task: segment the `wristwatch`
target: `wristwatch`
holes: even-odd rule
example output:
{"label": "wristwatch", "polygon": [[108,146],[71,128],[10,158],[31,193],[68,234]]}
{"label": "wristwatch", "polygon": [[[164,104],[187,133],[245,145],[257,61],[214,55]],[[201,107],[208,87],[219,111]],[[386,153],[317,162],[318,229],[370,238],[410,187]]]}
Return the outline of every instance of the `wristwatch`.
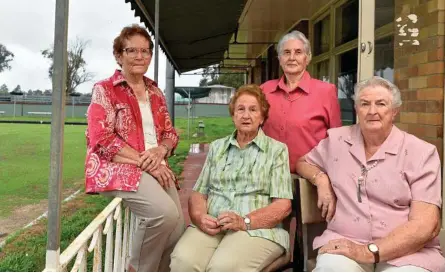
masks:
{"label": "wristwatch", "polygon": [[368,249],[374,256],[374,262],[375,264],[379,263],[380,258],[379,253],[379,249],[377,245],[373,243],[371,243],[367,245]]}
{"label": "wristwatch", "polygon": [[250,226],[251,222],[250,217],[249,219],[246,215],[246,217],[244,217],[244,222],[246,225],[246,229],[249,230],[250,230]]}

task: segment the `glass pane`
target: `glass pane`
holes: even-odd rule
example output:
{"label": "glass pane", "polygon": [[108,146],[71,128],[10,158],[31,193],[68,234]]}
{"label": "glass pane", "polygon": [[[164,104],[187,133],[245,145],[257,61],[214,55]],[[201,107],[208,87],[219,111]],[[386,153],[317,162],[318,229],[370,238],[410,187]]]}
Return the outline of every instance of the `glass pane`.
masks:
{"label": "glass pane", "polygon": [[395,13],[395,8],[394,0],[375,0],[375,29],[379,29],[378,28],[390,23],[394,21]]}
{"label": "glass pane", "polygon": [[325,60],[327,61],[322,61],[316,64],[315,67],[315,78],[316,78],[323,81],[328,82],[330,81],[329,74],[329,60]]}
{"label": "glass pane", "polygon": [[329,49],[330,32],[329,29],[330,23],[330,19],[329,14],[328,16],[314,24],[314,54],[315,56],[328,51]]}
{"label": "glass pane", "polygon": [[340,103],[342,119],[344,125],[355,123],[356,119],[356,115],[353,101],[354,87],[357,81],[357,74],[358,52],[356,48],[342,54],[337,57],[337,61],[338,65],[337,69],[338,73],[337,78],[337,83],[338,95]]}
{"label": "glass pane", "polygon": [[358,38],[358,26],[359,22],[358,18],[359,14],[359,4],[358,0],[352,0],[341,6],[336,9],[335,34],[336,46],[340,45]]}
{"label": "glass pane", "polygon": [[375,50],[374,71],[374,75],[382,77],[392,82],[394,81],[394,37],[390,36],[376,41],[375,44]]}

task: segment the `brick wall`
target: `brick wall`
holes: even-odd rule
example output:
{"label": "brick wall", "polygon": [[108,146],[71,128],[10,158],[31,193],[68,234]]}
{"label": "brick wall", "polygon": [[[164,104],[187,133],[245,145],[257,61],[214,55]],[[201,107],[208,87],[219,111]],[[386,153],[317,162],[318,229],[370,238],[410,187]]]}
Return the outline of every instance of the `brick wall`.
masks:
{"label": "brick wall", "polygon": [[[405,30],[408,35],[404,37],[399,35],[399,28],[395,20],[394,66],[395,72],[394,78],[395,83],[401,90],[403,103],[400,114],[397,119],[397,126],[402,129],[419,137],[437,146],[441,156],[443,143],[443,128],[445,65],[444,59],[445,37],[445,0],[395,0],[395,19],[402,17],[402,25],[408,23],[409,28],[415,27],[419,29],[419,37],[410,37],[410,33]],[[406,39],[417,39],[420,44],[415,46],[405,42],[401,47],[399,43]],[[416,14],[419,22],[413,23],[407,19],[408,14]]]}

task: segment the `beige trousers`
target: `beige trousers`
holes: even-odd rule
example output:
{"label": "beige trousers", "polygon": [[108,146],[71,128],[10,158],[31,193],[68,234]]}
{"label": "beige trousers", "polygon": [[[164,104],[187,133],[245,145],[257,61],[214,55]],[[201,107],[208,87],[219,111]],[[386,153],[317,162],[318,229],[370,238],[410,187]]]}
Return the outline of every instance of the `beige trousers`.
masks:
{"label": "beige trousers", "polygon": [[325,272],[429,272],[426,269],[414,266],[405,266],[397,267],[384,262],[378,263],[376,267],[372,264],[360,264],[353,260],[345,256],[342,255],[326,254],[317,255],[317,259],[316,268],[312,271]]}
{"label": "beige trousers", "polygon": [[195,271],[201,272],[208,271],[217,271],[221,272],[234,271],[260,271],[283,254],[284,250],[281,246],[269,240],[258,237],[251,237],[248,233],[243,231],[223,233],[211,236],[194,227],[189,227],[178,242],[171,256],[170,271],[184,271],[188,272]]}
{"label": "beige trousers", "polygon": [[130,252],[129,270],[135,270],[139,272],[148,271],[169,271],[170,255],[176,243],[184,231],[184,220],[177,190],[174,186],[166,190],[161,187],[155,178],[144,172],[142,175],[138,190],[137,192],[114,191],[101,193],[104,195],[122,198],[124,203],[137,217],[135,231]]}

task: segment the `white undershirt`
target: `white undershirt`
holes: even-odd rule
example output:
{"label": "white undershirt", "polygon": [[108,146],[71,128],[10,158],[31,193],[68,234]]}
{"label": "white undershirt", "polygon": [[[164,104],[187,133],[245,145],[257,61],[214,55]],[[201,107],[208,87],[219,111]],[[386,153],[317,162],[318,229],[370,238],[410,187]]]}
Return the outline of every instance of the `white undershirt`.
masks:
{"label": "white undershirt", "polygon": [[[149,98],[148,91],[146,91],[146,102],[138,101],[142,118],[142,122],[144,135],[145,150],[158,146],[155,128],[153,118],[151,107],[151,105],[148,98]],[[165,164],[165,161],[163,159],[162,164]]]}
{"label": "white undershirt", "polygon": [[150,148],[157,147],[157,140],[156,135],[151,108],[150,103],[143,102],[139,101],[139,105],[141,113],[144,136],[144,141],[146,150]]}

